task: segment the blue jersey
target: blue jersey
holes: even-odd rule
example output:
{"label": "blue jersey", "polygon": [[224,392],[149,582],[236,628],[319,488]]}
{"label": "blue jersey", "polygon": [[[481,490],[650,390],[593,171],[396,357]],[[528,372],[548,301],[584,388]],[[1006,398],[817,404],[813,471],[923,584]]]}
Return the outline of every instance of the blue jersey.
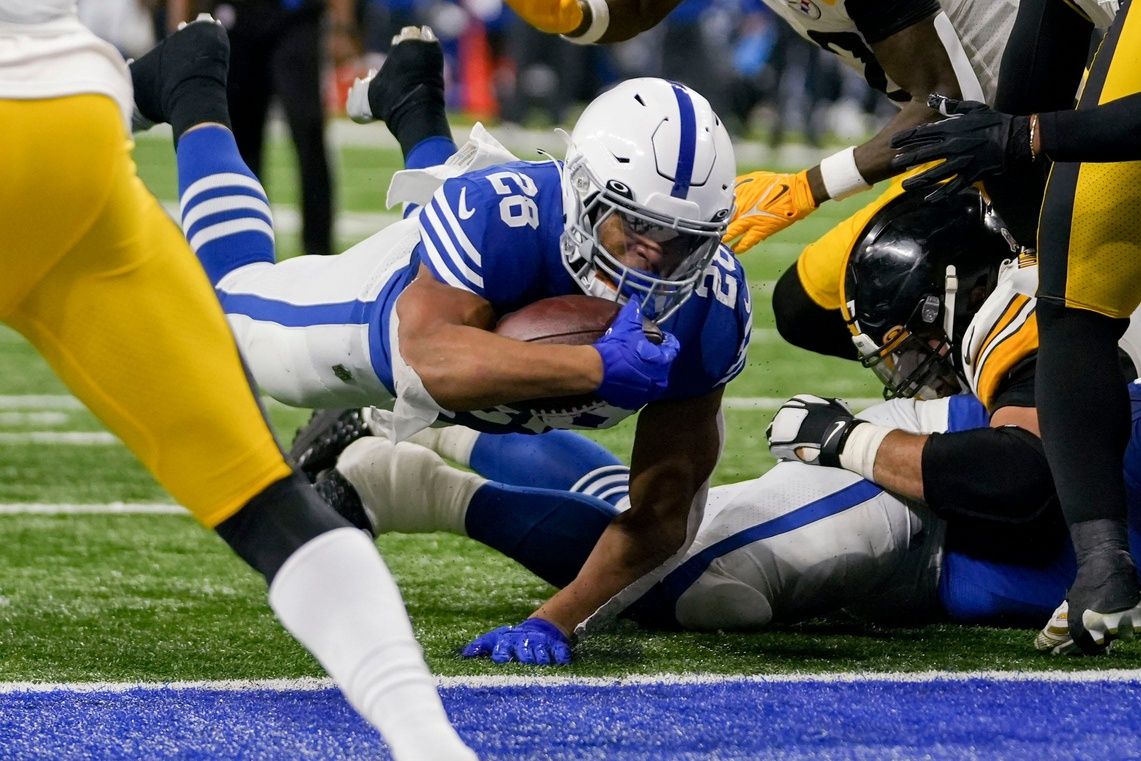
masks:
{"label": "blue jersey", "polygon": [[[252,180],[222,173],[222,190],[184,194],[188,219],[198,219],[219,191],[236,200],[225,209],[225,219],[188,222],[191,241],[211,278],[251,372],[263,391],[290,405],[314,407],[382,406],[396,396],[398,359],[394,316],[396,301],[424,264],[439,281],[485,298],[500,316],[544,298],[583,292],[564,266],[559,249],[564,226],[559,166],[550,162],[509,162],[447,179],[425,206],[337,256],[301,256],[275,263],[268,224],[241,193]],[[664,326],[681,341],[681,354],[674,363],[667,398],[700,396],[727,382],[743,369],[751,322],[749,295],[744,273],[730,253],[722,248],[691,297]],[[632,414],[594,400],[567,410],[516,409],[509,406],[471,412],[443,413],[446,419],[491,432],[540,432],[556,428],[603,428]],[[201,235],[193,225],[211,226]]]}
{"label": "blue jersey", "polygon": [[[500,316],[547,297],[583,293],[564,265],[559,246],[565,220],[559,168],[554,162],[519,162],[479,170],[445,181],[419,215],[421,240],[412,255],[443,283],[472,292],[489,302]],[[671,372],[665,400],[702,396],[728,382],[744,368],[751,327],[751,302],[745,272],[730,251],[722,246],[692,295],[662,326],[677,337],[682,348]],[[568,415],[535,415],[503,405],[494,410],[453,414],[451,419],[483,430],[536,432],[565,427],[606,428],[631,413],[604,405],[605,409],[591,408]]]}

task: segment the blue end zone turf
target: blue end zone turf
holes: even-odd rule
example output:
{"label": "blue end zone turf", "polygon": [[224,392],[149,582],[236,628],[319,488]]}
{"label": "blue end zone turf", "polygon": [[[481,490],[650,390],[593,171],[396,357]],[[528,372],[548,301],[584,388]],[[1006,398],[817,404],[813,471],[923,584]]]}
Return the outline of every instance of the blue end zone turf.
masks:
{"label": "blue end zone turf", "polygon": [[[598,685],[443,687],[444,701],[459,731],[484,759],[605,759],[609,761],[660,761],[664,759],[921,759],[1003,758],[1036,760],[1056,757],[1127,758],[1141,752],[1141,675],[1124,680],[1094,681],[964,679],[841,681],[730,681],[714,683]],[[244,690],[147,688],[99,692],[9,692],[0,694],[0,756],[6,759],[55,758],[166,758],[203,759],[388,758],[378,738],[333,690]]]}

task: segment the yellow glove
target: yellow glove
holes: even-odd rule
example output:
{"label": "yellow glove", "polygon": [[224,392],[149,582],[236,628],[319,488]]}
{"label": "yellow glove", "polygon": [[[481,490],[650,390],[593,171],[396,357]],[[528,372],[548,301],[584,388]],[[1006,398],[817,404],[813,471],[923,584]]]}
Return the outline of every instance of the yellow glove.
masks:
{"label": "yellow glove", "polygon": [[805,217],[817,208],[804,170],[795,174],[789,174],[760,171],[749,173],[738,178],[735,190],[736,200],[736,214],[722,240],[738,254],[744,253],[766,238]]}
{"label": "yellow glove", "polygon": [[506,0],[507,4],[525,21],[541,31],[553,34],[567,34],[578,28],[584,19],[584,14],[578,0]]}

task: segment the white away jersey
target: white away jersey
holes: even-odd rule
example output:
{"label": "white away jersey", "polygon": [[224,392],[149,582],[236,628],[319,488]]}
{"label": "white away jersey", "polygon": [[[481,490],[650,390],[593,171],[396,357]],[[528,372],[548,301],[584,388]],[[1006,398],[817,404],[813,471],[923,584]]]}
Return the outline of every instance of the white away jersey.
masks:
{"label": "white away jersey", "polygon": [[840,58],[864,77],[868,84],[898,103],[906,102],[911,97],[888,77],[872,52],[871,45],[924,18],[936,14],[935,26],[953,64],[965,98],[993,102],[1002,56],[1017,10],[1017,0],[845,0],[763,0],[769,7],[788,22],[800,35]]}
{"label": "white away jersey", "polygon": [[[938,582],[945,523],[924,507],[909,506],[880,487],[846,470],[783,461],[757,479],[711,489],[703,522],[685,560],[646,595],[630,607],[629,614],[637,620],[639,609],[673,611],[677,622],[687,629],[754,629],[775,622],[791,622],[845,607],[866,617],[897,623],[939,619]],[[898,399],[873,406],[858,416],[871,422],[916,433],[955,431],[987,426],[986,412],[971,395],[964,394],[937,400]]]}
{"label": "white away jersey", "polygon": [[78,21],[73,0],[0,0],[0,98],[21,99],[39,99],[89,93],[107,95],[117,102],[123,115],[126,134],[130,135],[130,119],[133,108],[133,96],[130,78],[125,62],[114,47],[98,38]]}

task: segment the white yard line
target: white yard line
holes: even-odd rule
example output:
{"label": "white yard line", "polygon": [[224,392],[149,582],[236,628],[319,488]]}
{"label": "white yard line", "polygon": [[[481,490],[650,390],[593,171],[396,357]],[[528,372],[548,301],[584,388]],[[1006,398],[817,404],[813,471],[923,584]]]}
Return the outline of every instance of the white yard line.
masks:
{"label": "white yard line", "polygon": [[[787,401],[789,397],[736,397],[726,396],[723,400],[723,408],[734,410],[773,410],[778,408]],[[881,397],[843,397],[852,408],[859,409],[883,402]]]}
{"label": "white yard line", "polygon": [[[68,395],[0,395],[0,410],[75,410],[83,408],[77,399]],[[726,396],[724,402],[727,409],[775,409],[785,402],[787,397],[751,396]],[[881,402],[883,398],[875,397],[844,397],[848,403],[857,407],[868,406]],[[283,407],[287,406],[265,396],[264,401],[271,405]],[[5,421],[0,417],[0,425]]]}
{"label": "white yard line", "polygon": [[[1141,683],[1141,668],[1072,671],[859,672],[821,673],[797,673],[762,675],[731,675],[694,673],[633,675],[613,678],[542,675],[493,675],[436,677],[437,685],[446,688],[595,687],[612,687],[654,685],[777,684],[797,683],[838,684],[871,682],[880,683],[894,682],[912,684],[959,683],[971,681],[984,681],[1000,683]],[[0,694],[59,692],[87,693],[144,690],[204,690],[234,692],[255,691],[311,691],[331,689],[336,687],[330,678],[310,678],[287,679],[149,682],[0,682]]]}
{"label": "white yard line", "polygon": [[[107,431],[32,431],[6,432],[0,431],[0,444],[26,444],[80,446],[111,446],[121,443],[117,437]],[[0,397],[0,408],[42,409],[46,410],[79,409],[78,401],[66,396],[50,397]],[[753,397],[729,397],[723,400],[723,409],[738,411],[768,411],[777,409],[786,401],[786,397],[757,396]],[[28,413],[0,413],[0,426],[36,422],[47,425],[65,422],[65,417],[43,413],[46,417],[37,420]],[[870,397],[854,397],[845,399],[853,408],[860,409],[879,403],[883,399]],[[264,401],[273,406],[284,406],[267,397]]]}
{"label": "white yard line", "polygon": [[[763,167],[793,167],[812,166],[830,153],[835,151],[837,147],[820,147],[791,143],[786,143],[774,149],[763,141],[734,141],[734,153],[737,164],[742,168]],[[558,157],[565,153],[565,141],[551,129],[530,129],[512,125],[487,125],[490,132],[506,147],[524,160],[541,160],[537,150],[541,148]],[[389,131],[379,124],[360,125],[343,118],[329,120],[327,127],[327,139],[330,147],[337,148],[348,146],[398,149],[398,144]],[[156,141],[169,145],[171,132],[168,125],[158,125],[150,130],[133,136],[136,142]],[[283,121],[279,119],[270,119],[268,136],[279,141],[287,141],[289,137]],[[453,137],[460,142],[466,139],[469,127],[459,126],[453,130]]]}
{"label": "white yard line", "polygon": [[89,446],[103,446],[119,443],[119,439],[109,432],[54,431],[50,432],[40,431],[32,432],[0,432],[0,444],[55,444]]}
{"label": "white yard line", "polygon": [[83,409],[83,405],[75,397],[66,394],[52,395],[31,394],[27,395],[0,395],[0,409],[32,410],[37,409]]}
{"label": "white yard line", "polygon": [[39,425],[51,426],[60,425],[68,421],[69,417],[65,412],[57,411],[14,411],[10,412],[0,412],[0,426]]}
{"label": "white yard line", "polygon": [[100,515],[136,515],[140,514],[159,515],[188,515],[189,513],[184,507],[171,503],[130,503],[115,502],[111,503],[0,503],[0,515],[27,515],[31,514],[44,515],[71,514]]}

